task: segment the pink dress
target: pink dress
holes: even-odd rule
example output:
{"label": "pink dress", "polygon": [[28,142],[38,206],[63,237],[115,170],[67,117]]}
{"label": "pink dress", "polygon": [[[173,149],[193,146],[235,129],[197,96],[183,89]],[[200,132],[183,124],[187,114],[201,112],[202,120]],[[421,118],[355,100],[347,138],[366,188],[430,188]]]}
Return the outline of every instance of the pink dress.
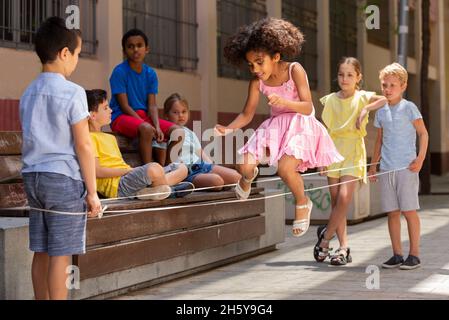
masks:
{"label": "pink dress", "polygon": [[[279,160],[285,155],[292,156],[303,162],[298,166],[297,171],[303,172],[308,169],[325,166],[340,162],[344,159],[337,150],[325,127],[315,118],[315,110],[311,115],[307,116],[293,111],[283,106],[277,105],[271,107],[271,117],[262,123],[248,142],[243,148],[239,150],[240,154],[250,153],[254,156],[256,160],[263,164],[267,163],[271,166],[277,166]],[[294,81],[291,75],[292,68],[296,63],[290,63],[289,72],[289,80],[281,86],[275,87],[266,86],[260,79],[260,91],[266,96],[273,94],[277,94],[285,99],[296,101],[300,101],[297,89]],[[267,147],[269,150],[269,154],[265,151]]]}

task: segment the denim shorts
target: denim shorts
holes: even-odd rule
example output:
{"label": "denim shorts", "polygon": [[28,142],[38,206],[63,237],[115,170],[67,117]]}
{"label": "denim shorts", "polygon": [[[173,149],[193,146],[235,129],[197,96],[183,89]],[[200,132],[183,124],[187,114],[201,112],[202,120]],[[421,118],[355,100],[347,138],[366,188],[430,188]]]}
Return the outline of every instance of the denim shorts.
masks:
{"label": "denim shorts", "polygon": [[[138,191],[151,186],[152,182],[147,173],[149,164],[148,164],[135,168],[130,172],[122,177],[119,182],[118,191],[118,197],[131,197],[136,195]],[[180,167],[176,162],[164,167],[164,173],[166,174],[176,170]]]}
{"label": "denim shorts", "polygon": [[192,183],[195,177],[201,174],[207,174],[211,172],[214,166],[215,165],[203,162],[199,162],[201,163],[198,163],[187,165],[188,171],[188,175],[186,179],[183,181],[186,181]]}
{"label": "denim shorts", "polygon": [[[85,253],[87,214],[81,215],[65,215],[54,213],[45,213],[38,210],[30,210],[29,235],[29,247],[32,252],[46,253],[50,256],[67,256]],[[61,174],[39,172],[41,173],[24,173],[23,176],[24,185],[30,207],[63,212],[68,212],[79,213],[86,212],[87,207],[85,203],[85,199],[87,192],[84,183]]]}

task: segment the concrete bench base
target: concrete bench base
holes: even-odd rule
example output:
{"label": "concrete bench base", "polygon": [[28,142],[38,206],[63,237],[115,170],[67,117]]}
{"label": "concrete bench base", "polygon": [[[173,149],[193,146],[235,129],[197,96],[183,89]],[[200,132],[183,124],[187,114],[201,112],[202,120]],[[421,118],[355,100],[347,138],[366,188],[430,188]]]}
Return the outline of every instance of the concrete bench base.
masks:
{"label": "concrete bench base", "polygon": [[[265,231],[263,235],[218,247],[208,249],[179,256],[169,259],[91,278],[80,281],[80,289],[70,290],[70,299],[106,298],[137,289],[153,285],[197,272],[212,268],[254,255],[276,249],[276,245],[284,241],[285,213],[285,200],[281,197],[272,199],[265,200],[265,211],[262,215],[265,219]],[[33,292],[31,278],[31,265],[33,253],[28,248],[28,218],[0,218],[0,299],[33,299]],[[265,192],[270,195],[270,190]]]}

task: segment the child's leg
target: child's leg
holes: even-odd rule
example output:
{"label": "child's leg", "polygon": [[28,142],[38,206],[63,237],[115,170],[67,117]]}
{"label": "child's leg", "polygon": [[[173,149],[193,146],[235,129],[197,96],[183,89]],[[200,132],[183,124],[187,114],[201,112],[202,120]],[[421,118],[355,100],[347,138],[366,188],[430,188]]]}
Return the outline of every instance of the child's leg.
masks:
{"label": "child's leg", "polygon": [[217,165],[215,165],[212,170],[211,172],[218,175],[222,178],[225,185],[234,184],[236,184],[241,178],[242,177],[236,170],[229,168]]}
{"label": "child's leg", "polygon": [[408,212],[403,212],[407,222],[409,238],[410,240],[410,255],[414,256],[419,257],[420,252],[419,247],[420,249],[420,220],[418,215],[416,211],[406,211]]}
{"label": "child's leg", "polygon": [[324,238],[327,239],[331,239],[338,229],[338,236],[340,243],[340,247],[346,248],[348,244],[347,242],[346,227],[346,215],[351,202],[353,197],[353,194],[357,186],[357,181],[351,181],[355,179],[355,178],[351,176],[344,176],[340,178],[340,182],[347,182],[339,186],[336,204],[332,211]]}
{"label": "child's leg", "polygon": [[145,164],[151,163],[153,161],[152,148],[152,141],[154,137],[154,129],[148,123],[144,122],[138,127],[139,147],[139,149],[142,161]]}
{"label": "child's leg", "polygon": [[49,259],[48,283],[50,298],[52,300],[66,300],[67,298],[68,290],[66,282],[68,278],[68,274],[66,272],[67,268],[70,264],[71,256],[55,256]]}
{"label": "child's leg", "polygon": [[394,255],[401,255],[402,257],[401,233],[401,223],[400,219],[401,213],[400,211],[396,211],[388,213],[388,227],[392,246]]}
{"label": "child's leg", "polygon": [[151,182],[151,186],[155,186],[154,187],[162,185],[168,185],[168,183],[164,170],[159,164],[155,163],[151,163],[147,166],[146,170],[147,176]]}
{"label": "child's leg", "polygon": [[[257,162],[252,154],[248,153],[247,153],[243,155],[243,163],[241,164],[237,164],[236,168],[239,172],[245,179],[250,180],[254,178],[254,169],[258,166],[258,162]],[[244,179],[240,179],[239,183],[241,188],[245,191],[249,190],[251,184],[246,182]]]}
{"label": "child's leg", "polygon": [[[188,173],[188,170],[185,164],[176,164],[176,169],[169,172],[165,174],[166,179],[169,186],[173,186],[181,182],[187,177]],[[173,166],[174,164],[170,165]]]}
{"label": "child's leg", "polygon": [[49,258],[48,253],[41,253],[35,252],[33,257],[32,266],[32,280],[34,291],[34,296],[36,300],[49,300],[50,296],[48,284],[47,280],[48,278],[49,262]]}
{"label": "child's leg", "polygon": [[[304,185],[303,180],[301,176],[297,171],[298,166],[300,165],[301,161],[291,156],[284,155],[279,162],[278,174],[293,194],[296,201],[296,205],[300,205],[299,206],[307,204],[308,200],[305,194],[304,189]],[[295,220],[307,219],[308,209],[307,208],[303,209],[296,209],[295,214]]]}
{"label": "child's leg", "polygon": [[153,148],[154,160],[162,166],[165,166],[166,160],[167,150],[162,148],[155,148],[155,147]]}
{"label": "child's leg", "polygon": [[207,191],[221,191],[225,183],[223,179],[220,175],[213,173],[209,173],[207,174],[198,174],[198,175],[194,177],[192,181],[195,186],[195,188],[200,188],[215,187]]}
{"label": "child's leg", "polygon": [[152,162],[152,141],[154,137],[154,129],[144,120],[148,118],[143,110],[137,110],[136,113],[142,118],[140,119],[127,115],[120,115],[111,125],[112,130],[132,139],[137,137],[139,140],[139,149],[142,161],[146,164]]}

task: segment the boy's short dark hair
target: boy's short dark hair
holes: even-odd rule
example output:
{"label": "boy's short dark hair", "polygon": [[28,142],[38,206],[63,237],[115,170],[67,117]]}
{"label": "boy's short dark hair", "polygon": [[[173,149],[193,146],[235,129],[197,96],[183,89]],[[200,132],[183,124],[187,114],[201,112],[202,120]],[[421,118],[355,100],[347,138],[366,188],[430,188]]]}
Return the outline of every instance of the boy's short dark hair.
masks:
{"label": "boy's short dark hair", "polygon": [[122,38],[122,47],[123,51],[125,51],[126,43],[129,38],[135,36],[141,36],[144,40],[146,47],[148,47],[149,41],[148,42],[148,38],[146,35],[142,30],[138,29],[132,29],[127,32],[126,32]]}
{"label": "boy's short dark hair", "polygon": [[66,27],[65,20],[59,17],[50,17],[42,23],[36,34],[35,42],[35,50],[43,65],[44,64],[55,61],[58,53],[66,46],[73,55],[79,43],[79,38],[81,38],[81,34],[80,30],[73,29],[69,29]]}
{"label": "boy's short dark hair", "polygon": [[99,89],[95,89],[91,90],[86,90],[86,94],[88,103],[88,108],[89,112],[97,112],[100,104],[107,100],[107,93],[105,90]]}

